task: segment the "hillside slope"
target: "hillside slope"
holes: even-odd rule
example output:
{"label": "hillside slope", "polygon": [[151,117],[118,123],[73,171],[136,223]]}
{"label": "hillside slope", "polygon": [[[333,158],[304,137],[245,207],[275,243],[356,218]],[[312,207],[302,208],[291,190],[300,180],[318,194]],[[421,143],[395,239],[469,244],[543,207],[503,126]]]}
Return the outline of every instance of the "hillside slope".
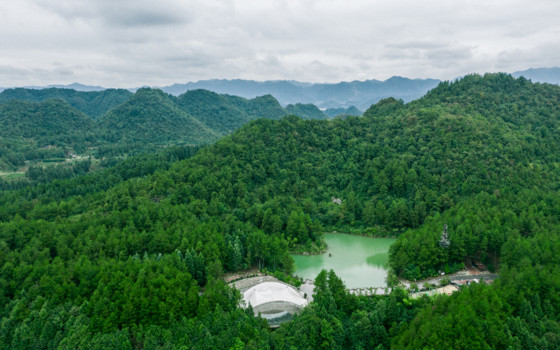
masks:
{"label": "hillside slope", "polygon": [[[466,77],[456,83],[441,83],[429,96],[409,104],[389,98],[371,107],[363,116],[322,120],[305,120],[292,116],[276,120],[258,119],[187,158],[124,180],[110,181],[103,177],[57,182],[0,195],[0,346],[8,348],[63,346],[71,348],[111,344],[130,348],[156,344],[171,348],[229,348],[246,345],[255,348],[325,347],[330,348],[532,348],[554,348],[558,343],[560,296],[559,248],[560,178],[558,136],[554,132],[560,125],[559,88],[499,74]],[[500,264],[502,276],[495,286],[476,284],[451,297],[413,299],[398,287],[387,297],[368,298],[349,294],[333,272],[323,272],[317,277],[315,302],[292,321],[270,334],[265,321],[238,308],[240,296],[218,279],[224,271],[236,271],[253,266],[290,273],[294,267],[288,249],[319,250],[323,229],[352,229],[365,234],[400,236],[389,254],[393,272],[413,278],[458,268],[471,259]],[[138,93],[164,103],[168,116],[174,115],[170,96],[147,89]],[[438,244],[443,223],[449,226],[451,244],[448,249]],[[144,160],[134,166],[143,170]]]}
{"label": "hillside slope", "polygon": [[285,110],[289,113],[300,117],[304,119],[327,119],[327,115],[324,113],[316,106],[312,104],[304,104],[298,103],[296,104],[290,104],[286,106]]}
{"label": "hillside slope", "polygon": [[100,91],[77,91],[72,89],[64,88],[30,89],[18,88],[4,90],[0,94],[0,103],[7,101],[15,100],[40,102],[46,100],[56,98],[62,99],[77,109],[95,119],[99,117],[111,109],[128,100],[133,94],[127,90],[121,89],[108,89]]}
{"label": "hillside slope", "polygon": [[176,105],[175,98],[164,93],[159,90],[145,88],[137,91],[131,99],[108,112],[100,118],[99,123],[103,138],[111,142],[122,142],[162,144],[180,141],[193,144],[213,142],[218,138],[218,134],[203,123],[183,111]]}
{"label": "hillside slope", "polygon": [[85,148],[91,145],[94,138],[92,130],[95,124],[93,120],[64,101],[55,99],[42,102],[11,101],[0,104],[0,147],[2,151],[0,157],[0,170],[10,170],[23,165],[26,160],[33,160],[51,158],[64,158],[68,152],[84,152]]}
{"label": "hillside slope", "polygon": [[259,118],[278,119],[287,114],[296,114],[304,118],[326,118],[315,106],[315,110],[295,110],[283,109],[275,98],[271,96],[263,96],[252,99],[247,99],[236,96],[218,94],[207,90],[198,89],[189,91],[177,97],[177,103],[184,110],[216,131],[222,134],[228,134],[250,121]]}
{"label": "hillside slope", "polygon": [[[36,138],[44,138],[43,132],[30,133],[25,141],[13,139],[2,141],[2,150],[0,169],[6,171],[25,170],[26,160],[35,163],[48,158],[62,160],[67,156],[63,149],[72,150],[80,156],[116,157],[154,150],[164,146],[184,143],[193,145],[208,144],[240,127],[250,121],[259,118],[278,119],[291,112],[306,118],[326,118],[314,105],[290,111],[284,110],[274,97],[267,95],[248,100],[237,96],[221,95],[205,90],[190,91],[176,98],[156,89],[139,89],[134,95],[125,90],[79,91],[68,89],[51,88],[40,90],[18,88],[6,90],[0,94],[0,104],[3,114],[12,114],[8,128],[13,136],[21,137],[17,131],[10,129],[10,125],[19,125],[29,130],[28,121],[17,109],[26,102],[37,102],[54,100],[63,101],[96,120],[81,119],[83,124],[73,126],[75,131],[68,133],[62,125],[61,135],[72,136],[66,145],[58,141],[58,149],[43,149],[48,144]],[[38,126],[37,131],[52,127],[56,120],[64,120],[64,115],[57,116],[56,113],[68,113],[62,108],[55,105],[49,113],[50,119]],[[87,134],[88,142],[75,142],[71,138],[79,138]],[[71,127],[73,122],[69,122],[67,126]]]}

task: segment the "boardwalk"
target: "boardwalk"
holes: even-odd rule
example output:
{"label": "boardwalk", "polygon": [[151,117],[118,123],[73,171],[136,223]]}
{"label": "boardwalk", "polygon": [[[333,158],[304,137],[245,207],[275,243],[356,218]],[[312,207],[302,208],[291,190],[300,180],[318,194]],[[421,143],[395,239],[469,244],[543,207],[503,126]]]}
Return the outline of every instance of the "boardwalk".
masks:
{"label": "boardwalk", "polygon": [[382,295],[386,295],[390,294],[392,290],[391,288],[377,287],[370,287],[366,288],[360,288],[348,289],[348,293],[359,296],[365,296]]}
{"label": "boardwalk", "polygon": [[[250,277],[228,283],[230,286],[234,287],[243,293],[254,286],[264,282],[281,282],[273,276],[263,275],[264,276]],[[391,288],[379,287],[366,287],[362,288],[346,289],[350,294],[364,296],[383,295],[387,295],[391,293]],[[313,301],[313,293],[315,286],[312,280],[306,280],[298,289],[303,292],[309,302]]]}

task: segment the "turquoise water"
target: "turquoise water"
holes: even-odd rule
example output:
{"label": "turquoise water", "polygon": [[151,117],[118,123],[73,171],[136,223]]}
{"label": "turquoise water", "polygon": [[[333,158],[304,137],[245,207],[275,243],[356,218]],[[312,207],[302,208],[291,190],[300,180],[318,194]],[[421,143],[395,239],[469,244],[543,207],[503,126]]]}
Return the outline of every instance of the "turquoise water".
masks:
{"label": "turquoise water", "polygon": [[386,282],[388,258],[388,252],[390,245],[397,239],[383,238],[373,238],[344,234],[333,233],[325,235],[325,239],[328,246],[327,252],[321,255],[292,255],[295,262],[295,275],[308,279],[314,280],[319,272],[323,269],[329,270],[332,269],[345,283],[347,288],[382,287],[386,287]]}

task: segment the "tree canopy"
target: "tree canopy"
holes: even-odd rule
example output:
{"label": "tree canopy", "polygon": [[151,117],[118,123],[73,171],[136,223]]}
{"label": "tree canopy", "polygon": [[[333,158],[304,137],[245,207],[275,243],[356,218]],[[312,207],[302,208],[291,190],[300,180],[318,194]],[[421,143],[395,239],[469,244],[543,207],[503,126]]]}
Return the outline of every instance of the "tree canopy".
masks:
{"label": "tree canopy", "polygon": [[[361,116],[323,120],[304,120],[295,116],[253,120],[207,147],[180,145],[127,159],[98,172],[50,181],[0,193],[0,347],[5,348],[301,348],[558,348],[560,341],[559,215],[560,211],[559,165],[560,88],[500,74],[468,76],[454,83],[442,83],[422,99],[407,104],[395,99],[384,99]],[[375,236],[399,236],[389,253],[392,273],[413,280],[443,272],[451,272],[476,260],[501,273],[494,285],[474,284],[451,296],[413,298],[398,287],[388,296],[367,298],[350,295],[334,272],[325,270],[316,279],[315,301],[291,322],[270,333],[266,321],[239,307],[240,295],[221,281],[222,272],[254,267],[290,274],[294,264],[288,252],[321,250],[323,230],[353,230]],[[117,141],[120,129],[128,142],[170,142],[171,136],[186,132],[202,141],[203,128],[183,129],[191,116],[173,97],[153,89],[141,89],[131,99],[100,118],[100,125]],[[271,96],[264,96],[245,115],[265,115],[275,110]],[[438,245],[444,224],[449,227],[449,248]],[[72,108],[60,101],[44,101],[56,108]],[[73,122],[85,116],[74,109]]]}

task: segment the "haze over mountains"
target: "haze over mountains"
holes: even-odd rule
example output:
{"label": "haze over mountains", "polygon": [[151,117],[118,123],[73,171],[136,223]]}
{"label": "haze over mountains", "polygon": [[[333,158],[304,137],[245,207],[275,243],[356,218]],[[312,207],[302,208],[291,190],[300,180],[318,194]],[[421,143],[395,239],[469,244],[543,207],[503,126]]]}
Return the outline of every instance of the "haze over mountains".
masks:
{"label": "haze over mountains", "polygon": [[[275,97],[282,106],[299,103],[313,104],[322,109],[355,107],[361,111],[365,110],[382,99],[392,97],[408,102],[420,98],[440,83],[439,79],[411,79],[404,77],[394,76],[384,81],[373,79],[371,80],[333,83],[313,83],[290,80],[277,80],[261,81],[238,79],[229,80],[225,79],[215,79],[184,83],[178,83],[167,86],[159,87],[162,91],[177,96],[191,90],[203,89],[222,94],[226,94],[243,97],[248,99],[269,94]],[[522,76],[535,82],[560,84],[560,68],[555,66],[550,68],[533,68],[512,73],[514,77]],[[106,89],[99,86],[91,86],[77,83],[67,85],[31,86],[24,87],[30,89],[63,88],[87,92],[102,91]],[[354,110],[341,112],[353,115],[357,114]],[[140,88],[128,88],[129,91],[134,92]],[[333,111],[329,116],[337,115]],[[0,88],[1,92],[7,88]]]}
{"label": "haze over mountains", "polygon": [[[421,97],[428,91],[436,86],[441,81],[434,79],[411,79],[400,77],[393,77],[384,81],[372,80],[334,83],[315,84],[304,82],[282,80],[274,81],[260,81],[236,79],[232,80],[219,79],[211,80],[204,80],[182,84],[175,84],[159,88],[164,92],[177,96],[192,90],[204,89],[218,93],[243,97],[249,99],[265,95],[273,95],[282,106],[299,103],[308,104],[313,104],[323,109],[356,107],[362,112],[383,98],[392,97],[403,100],[407,102]],[[75,83],[68,85],[52,85],[45,88],[64,88],[88,92],[100,92],[103,88]],[[127,90],[134,92],[138,88],[131,88]],[[28,89],[42,89],[34,86]]]}
{"label": "haze over mountains", "polygon": [[374,80],[343,82],[335,84],[313,84],[294,81],[271,81],[259,82],[248,80],[207,80],[182,84],[175,84],[171,86],[162,88],[163,91],[176,95],[192,89],[202,88],[220,93],[232,94],[248,98],[252,98],[264,94],[272,94],[283,105],[298,103],[312,103],[321,108],[334,108],[354,106],[361,110],[365,110],[373,104],[384,98],[391,97],[404,100],[406,102],[419,98],[438,84],[440,80],[430,79],[411,79],[400,77],[393,77],[384,81]]}
{"label": "haze over mountains", "polygon": [[68,88],[58,88],[53,87],[49,88],[41,89],[22,88],[6,89],[0,93],[0,103],[12,100],[21,100],[26,101],[39,102],[50,99],[61,99],[75,108],[88,115],[93,118],[97,118],[111,109],[130,99],[133,94],[129,91],[124,89],[106,89],[99,91],[91,91]]}
{"label": "haze over mountains", "polygon": [[554,67],[550,68],[531,68],[527,70],[512,73],[512,76],[517,77],[522,76],[534,82],[546,83],[555,84],[560,84],[560,67]]}
{"label": "haze over mountains", "polygon": [[[457,81],[442,83],[420,99],[406,104],[393,98],[383,99],[360,116],[327,120],[305,120],[293,116],[252,121],[195,154],[182,147],[171,147],[96,173],[0,193],[0,348],[151,348],[231,349],[235,346],[260,349],[318,348],[317,343],[329,349],[558,349],[560,344],[560,257],[560,135],[560,86],[534,83],[504,74],[469,75]],[[239,301],[220,278],[224,271],[235,272],[256,265],[282,275],[294,271],[289,250],[319,251],[323,232],[353,230],[361,234],[399,236],[389,252],[389,283],[394,286],[397,274],[411,281],[453,272],[478,260],[501,275],[493,284],[472,283],[451,296],[413,298],[405,289],[393,288],[391,295],[371,297],[350,294],[334,272],[317,276],[313,305],[271,333],[266,321],[238,308]],[[195,118],[205,103],[194,106],[189,100],[228,105],[251,114],[256,106],[243,98],[226,104],[230,97],[202,91],[175,97],[156,89],[140,89],[132,98],[95,121],[102,129],[120,129],[132,140],[150,140],[168,130],[149,135],[156,122],[177,129],[166,120]],[[83,114],[61,100],[5,102],[8,117],[24,105],[35,114],[34,104],[48,105],[44,112],[69,109],[77,123],[87,123]],[[257,110],[272,114],[280,104],[270,96],[255,99]],[[439,246],[443,224],[448,225],[450,246]],[[181,108],[181,99],[193,110]],[[333,203],[332,197],[341,198],[341,204]]]}
{"label": "haze over mountains", "polygon": [[[5,150],[0,160],[0,169],[14,169],[28,161],[53,158],[58,159],[72,153],[83,153],[86,149],[93,150],[97,156],[115,156],[148,150],[165,145],[183,143],[195,145],[211,143],[247,123],[261,117],[277,119],[289,114],[297,115],[304,119],[321,119],[332,118],[338,115],[358,115],[382,98],[391,97],[407,101],[419,98],[438,84],[438,80],[428,79],[423,80],[394,77],[383,82],[375,80],[347,82],[335,84],[315,84],[292,81],[210,80],[200,81],[195,83],[177,84],[159,89],[142,88],[134,89],[135,93],[125,89],[107,89],[74,83],[65,88],[53,87],[43,89],[29,88],[6,89],[0,93],[0,104],[10,101],[0,109],[0,117],[5,125],[2,134],[4,138],[1,148]],[[513,73],[532,80],[556,83],[560,82],[560,68],[541,68]],[[66,123],[65,119],[76,116],[85,121],[76,127],[71,123]],[[59,138],[56,130],[68,130],[69,138]],[[46,100],[59,99],[56,103]]]}

